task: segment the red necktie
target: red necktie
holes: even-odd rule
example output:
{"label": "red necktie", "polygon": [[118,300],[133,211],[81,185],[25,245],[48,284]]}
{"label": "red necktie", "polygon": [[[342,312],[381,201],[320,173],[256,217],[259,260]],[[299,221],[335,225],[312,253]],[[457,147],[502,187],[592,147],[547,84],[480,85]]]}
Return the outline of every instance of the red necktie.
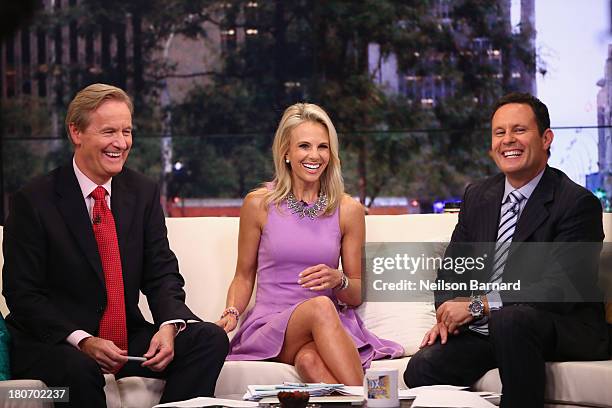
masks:
{"label": "red necktie", "polygon": [[107,299],[107,305],[101,320],[99,328],[99,337],[112,341],[121,349],[127,350],[127,334],[124,291],[121,260],[114,218],[105,200],[106,190],[99,185],[91,194],[95,201],[93,209],[93,229],[97,244],[105,279]]}

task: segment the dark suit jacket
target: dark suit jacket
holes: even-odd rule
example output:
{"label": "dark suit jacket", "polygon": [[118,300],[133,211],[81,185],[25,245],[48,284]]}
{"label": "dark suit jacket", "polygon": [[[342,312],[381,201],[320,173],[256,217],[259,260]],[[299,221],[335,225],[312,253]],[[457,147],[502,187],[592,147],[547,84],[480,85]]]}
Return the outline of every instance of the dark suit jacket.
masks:
{"label": "dark suit jacket", "polygon": [[[102,268],[91,223],[82,194],[71,163],[33,181],[13,195],[4,233],[3,246],[4,261],[3,274],[3,293],[10,311],[6,321],[12,336],[15,368],[34,363],[39,353],[46,351],[49,346],[62,342],[75,330],[82,329],[96,336],[101,317],[106,305],[106,293]],[[138,307],[139,289],[146,295],[156,325],[171,319],[198,319],[185,304],[184,281],[179,273],[177,259],[169,247],[158,187],[155,182],[125,167],[122,172],[112,179],[111,209],[116,223],[122,265],[128,333],[147,324]]]}
{"label": "dark suit jacket", "polygon": [[[503,277],[504,282],[521,281],[521,292],[500,292],[504,305],[527,303],[552,315],[557,334],[556,356],[560,359],[592,359],[607,358],[607,329],[605,323],[603,303],[592,301],[599,299],[597,256],[603,239],[602,212],[601,205],[595,196],[569,179],[563,172],[547,166],[539,183],[529,199],[518,221]],[[465,242],[495,243],[497,236],[505,179],[504,173],[470,185],[466,188],[457,223],[448,250],[453,251],[453,244]],[[439,270],[439,278],[448,281],[471,279],[487,282],[490,276],[494,251],[490,250],[486,269],[475,275],[459,276],[450,270]],[[452,297],[469,296],[469,292],[457,293],[441,292],[436,294],[436,301],[438,305]],[[553,243],[546,246],[532,243]]]}

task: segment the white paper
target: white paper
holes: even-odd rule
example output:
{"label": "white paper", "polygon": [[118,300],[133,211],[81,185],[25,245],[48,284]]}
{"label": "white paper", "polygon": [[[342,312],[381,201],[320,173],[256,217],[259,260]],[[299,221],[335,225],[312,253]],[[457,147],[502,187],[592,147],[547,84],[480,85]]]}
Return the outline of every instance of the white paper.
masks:
{"label": "white paper", "polygon": [[242,399],[256,401],[266,397],[275,397],[280,391],[299,391],[308,392],[311,397],[318,396],[324,396],[329,395],[345,386],[342,384],[310,383],[292,383],[286,382],[282,384],[272,385],[248,385],[247,390]]}
{"label": "white paper", "polygon": [[223,406],[235,408],[250,408],[259,406],[257,402],[234,400],[203,397],[198,397],[191,399],[182,401],[160,404],[153,407],[154,408],[168,408],[172,407],[183,408],[193,408],[213,406]]}
{"label": "white paper", "polygon": [[[408,400],[415,399],[419,392],[425,390],[465,390],[469,387],[462,386],[444,385],[433,385],[427,386],[415,387],[411,389],[398,389],[398,393],[399,399],[406,399]],[[343,395],[364,396],[364,390],[363,386],[345,386],[335,391]],[[495,394],[490,392],[478,392],[477,394],[484,397],[484,396],[495,395],[499,398],[499,394]]]}
{"label": "white paper", "polygon": [[347,395],[364,396],[364,390],[363,386],[345,386],[335,391],[343,395]]}
{"label": "white paper", "polygon": [[[340,395],[336,396],[331,396],[309,397],[309,404],[311,403],[315,404],[319,403],[344,403],[360,403],[364,401],[363,396],[345,395]],[[267,397],[260,400],[259,402],[261,405],[274,404],[280,403],[277,397]]]}
{"label": "white paper", "polygon": [[468,388],[463,386],[443,385],[432,385],[428,386],[415,387],[410,389],[400,389],[398,392],[399,399],[415,399],[420,392],[427,391],[453,391],[464,390]]}
{"label": "white paper", "polygon": [[414,401],[412,407],[417,408],[439,407],[440,408],[495,408],[495,406],[481,397],[477,394],[466,391],[450,390],[421,390]]}

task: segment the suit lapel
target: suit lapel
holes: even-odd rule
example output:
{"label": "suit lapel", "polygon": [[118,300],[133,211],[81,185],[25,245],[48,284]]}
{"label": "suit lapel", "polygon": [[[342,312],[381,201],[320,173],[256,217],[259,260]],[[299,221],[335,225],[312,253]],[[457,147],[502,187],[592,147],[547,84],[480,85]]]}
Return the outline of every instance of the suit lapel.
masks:
{"label": "suit lapel", "polygon": [[104,285],[104,280],[102,268],[97,246],[91,222],[84,199],[73,169],[71,164],[61,168],[58,174],[56,185],[56,191],[58,195],[58,208],[63,217],[66,224],[71,233],[100,280]]}
{"label": "suit lapel", "polygon": [[[497,233],[501,203],[504,189],[504,176],[501,174],[496,177],[491,186],[484,191],[482,196],[482,200],[477,206],[476,211],[478,223],[477,226],[477,233],[475,242],[480,242],[484,243],[484,248],[479,248],[479,250],[493,255],[495,247],[493,243],[497,240]],[[489,256],[487,262],[487,267],[483,270],[482,275],[479,279],[485,279],[492,267],[494,256]]]}
{"label": "suit lapel", "polygon": [[127,253],[126,245],[128,240],[128,235],[133,218],[134,220],[135,202],[135,197],[133,191],[130,187],[121,173],[113,178],[112,183],[111,208],[115,221],[120,251],[123,265],[128,265],[125,261],[125,257]]}
{"label": "suit lapel", "polygon": [[530,237],[544,221],[548,218],[549,214],[548,210],[545,205],[553,200],[554,192],[554,185],[553,174],[547,166],[539,183],[527,203],[519,219],[513,239],[513,242],[522,242],[527,241]]}
{"label": "suit lapel", "polygon": [[482,221],[478,227],[479,233],[477,239],[481,242],[495,242],[497,238],[497,232],[501,205],[504,189],[504,178],[501,174],[491,187],[484,192],[483,196],[483,200],[478,207],[477,213],[482,214]]}

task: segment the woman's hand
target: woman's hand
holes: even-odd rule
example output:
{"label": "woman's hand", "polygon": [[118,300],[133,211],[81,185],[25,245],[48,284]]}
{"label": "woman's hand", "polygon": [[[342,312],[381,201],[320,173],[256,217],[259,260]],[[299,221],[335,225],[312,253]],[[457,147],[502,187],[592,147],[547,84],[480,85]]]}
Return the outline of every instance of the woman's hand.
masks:
{"label": "woman's hand", "polygon": [[232,314],[227,314],[215,323],[217,325],[223,329],[227,333],[231,332],[232,331],[236,328],[237,324],[237,317]]}
{"label": "woman's hand", "polygon": [[308,268],[302,271],[299,275],[298,283],[304,288],[317,291],[332,289],[341,284],[343,274],[340,270],[331,268],[324,264],[320,264]]}

